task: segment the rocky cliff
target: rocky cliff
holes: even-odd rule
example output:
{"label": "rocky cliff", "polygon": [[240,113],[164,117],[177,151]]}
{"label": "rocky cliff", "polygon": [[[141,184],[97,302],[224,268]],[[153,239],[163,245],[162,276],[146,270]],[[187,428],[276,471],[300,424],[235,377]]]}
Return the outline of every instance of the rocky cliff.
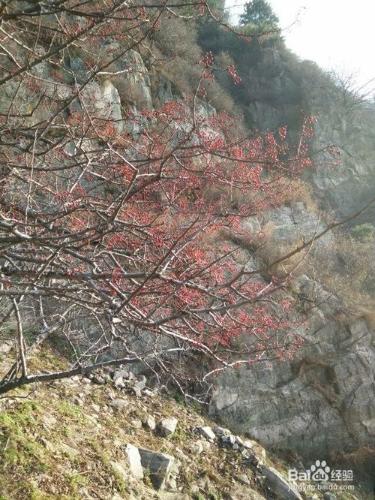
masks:
{"label": "rocky cliff", "polygon": [[[374,204],[339,233],[333,233],[324,241],[317,241],[311,254],[302,259],[296,270],[294,284],[287,290],[299,303],[294,312],[294,319],[304,340],[304,346],[292,362],[282,362],[265,359],[263,363],[226,372],[220,376],[211,402],[211,414],[235,429],[257,438],[265,444],[286,450],[291,448],[302,455],[314,458],[374,445],[374,325],[371,319],[373,295],[361,295],[362,287],[355,284],[361,273],[371,276],[372,265],[356,246],[351,246],[349,227],[367,223],[374,224]],[[259,259],[254,268],[272,260],[325,227],[325,221],[340,220],[360,210],[373,198],[375,183],[373,136],[375,112],[373,104],[354,91],[348,79],[325,73],[310,61],[301,61],[288,51],[283,42],[276,38],[259,43],[237,42],[231,34],[221,32],[213,24],[208,31],[201,29],[200,40],[203,46],[219,54],[225,45],[245,76],[246,88],[232,91],[233,99],[241,105],[249,122],[260,130],[274,129],[286,122],[295,131],[302,112],[316,116],[315,136],[312,145],[314,165],[305,175],[306,186],[310,186],[312,198],[296,194],[296,202],[268,214],[261,220],[252,218],[246,228],[251,233],[255,228],[267,233],[267,242],[261,250],[249,252],[249,262]],[[326,151],[335,148],[339,161],[333,163]],[[365,255],[371,255],[372,239]]]}
{"label": "rocky cliff", "polygon": [[[374,402],[375,390],[374,377],[375,344],[374,331],[365,319],[353,316],[338,297],[319,283],[319,271],[315,264],[311,270],[304,262],[304,270],[310,271],[310,276],[302,273],[295,279],[289,290],[290,297],[297,297],[298,301],[292,315],[296,330],[304,340],[304,345],[291,362],[279,362],[266,359],[257,365],[224,372],[218,379],[210,407],[211,414],[238,432],[245,432],[265,445],[287,450],[294,450],[304,457],[334,456],[336,452],[351,450],[374,444],[375,407]],[[297,205],[297,207],[280,209],[265,218],[274,221],[271,247],[286,248],[285,241],[296,240],[300,232],[306,235],[317,230],[320,224],[313,215]],[[332,235],[326,235],[326,241],[320,241],[314,251],[318,253],[318,261],[323,265],[326,253],[333,249]]]}

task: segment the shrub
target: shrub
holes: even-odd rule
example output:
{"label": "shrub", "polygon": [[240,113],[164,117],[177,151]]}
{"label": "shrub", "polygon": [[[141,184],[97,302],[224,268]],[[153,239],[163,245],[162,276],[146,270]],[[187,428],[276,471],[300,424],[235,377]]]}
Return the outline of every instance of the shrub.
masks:
{"label": "shrub", "polygon": [[363,242],[367,241],[372,240],[375,238],[375,228],[372,224],[368,223],[364,223],[356,226],[351,230],[352,236],[356,239]]}

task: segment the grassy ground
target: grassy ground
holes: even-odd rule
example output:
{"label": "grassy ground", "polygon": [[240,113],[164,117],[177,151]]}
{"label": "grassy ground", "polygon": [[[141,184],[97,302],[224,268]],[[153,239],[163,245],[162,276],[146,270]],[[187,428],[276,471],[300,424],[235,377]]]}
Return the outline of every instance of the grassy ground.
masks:
{"label": "grassy ground", "polygon": [[[135,481],[128,475],[122,473],[126,468],[123,446],[128,443],[171,454],[182,462],[177,485],[188,494],[193,483],[212,484],[210,496],[195,497],[218,499],[229,493],[235,482],[234,475],[246,472],[250,481],[254,483],[250,468],[242,469],[239,453],[221,450],[214,446],[200,455],[192,455],[191,445],[197,438],[191,432],[192,427],[208,423],[203,417],[173,400],[158,396],[145,396],[139,398],[121,393],[108,385],[104,386],[84,383],[80,378],[38,386],[30,394],[30,387],[15,391],[10,398],[0,399],[0,500],[29,499],[34,500],[96,498],[104,499],[119,498],[158,498],[146,478],[144,484]],[[165,417],[176,416],[179,421],[176,433],[170,438],[161,437],[143,427],[137,428],[146,415],[153,415],[157,421]],[[119,411],[111,407],[111,401],[115,398],[122,398],[129,404]],[[55,365],[57,361],[51,353],[45,352],[45,361]]]}
{"label": "grassy ground", "polygon": [[[255,480],[254,469],[244,464],[240,452],[219,448],[214,444],[209,444],[201,454],[193,450],[199,437],[192,432],[193,427],[214,424],[192,408],[161,395],[136,397],[113,388],[111,384],[96,385],[76,376],[72,379],[14,391],[11,396],[0,398],[0,500],[71,500],[75,499],[142,500],[156,499],[169,500],[223,500],[227,499],[252,500],[271,499],[270,494],[263,491],[260,483]],[[177,481],[178,492],[170,495],[153,491],[148,476],[142,481],[137,481],[129,474],[124,447],[127,443],[172,455],[179,461],[180,465]],[[178,417],[177,431],[169,438],[161,437],[140,424],[150,414],[157,422],[166,417]],[[286,474],[287,464],[264,450],[260,445],[255,445],[254,451],[266,463]],[[44,369],[65,365],[62,360],[56,358],[52,351],[45,350],[37,356],[43,356]],[[120,410],[112,407],[113,399],[120,399],[126,402]],[[355,498],[349,495],[344,498]]]}

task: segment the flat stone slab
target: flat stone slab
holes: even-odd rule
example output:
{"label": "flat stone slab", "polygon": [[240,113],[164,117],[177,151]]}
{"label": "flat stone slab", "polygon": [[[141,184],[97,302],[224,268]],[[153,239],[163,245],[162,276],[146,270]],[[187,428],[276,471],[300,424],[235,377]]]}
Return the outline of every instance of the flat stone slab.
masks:
{"label": "flat stone slab", "polygon": [[175,460],[172,456],[162,453],[155,452],[150,450],[139,448],[139,452],[140,454],[142,467],[149,472],[151,481],[155,489],[159,490],[163,488],[170,474],[174,464]]}

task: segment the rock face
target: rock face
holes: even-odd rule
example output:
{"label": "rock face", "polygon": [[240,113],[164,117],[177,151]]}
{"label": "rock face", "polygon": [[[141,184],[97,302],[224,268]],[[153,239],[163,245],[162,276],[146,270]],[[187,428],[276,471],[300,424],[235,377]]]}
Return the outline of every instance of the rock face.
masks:
{"label": "rock face", "polygon": [[124,52],[120,44],[116,42],[112,42],[103,48],[104,63],[106,58],[111,59],[118,58],[108,66],[105,71],[118,91],[121,99],[125,103],[130,103],[135,105],[140,109],[152,109],[151,85],[148,71],[140,54],[134,50],[131,49]]}
{"label": "rock face", "polygon": [[[291,361],[273,361],[224,371],[216,381],[216,388],[210,406],[210,413],[235,432],[246,433],[266,446],[287,450],[292,449],[306,457],[319,458],[333,451],[344,451],[375,443],[375,350],[374,333],[365,320],[342,315],[346,311],[339,299],[323,287],[320,282],[298,272],[290,290],[294,297],[298,297],[300,308],[294,308],[292,322],[298,325],[294,329],[304,340],[304,345]],[[259,219],[253,217],[243,221],[243,227],[253,235],[267,227],[271,228],[267,243],[263,245],[261,258],[266,257],[270,262],[298,244],[303,235],[307,240],[326,228],[317,216],[308,212],[302,203],[297,203],[290,207],[282,207],[269,212]],[[319,262],[324,262],[328,251],[331,256],[334,237],[328,233],[314,244],[315,259],[314,270],[319,280]],[[254,261],[254,253],[249,253],[248,267],[258,269],[262,265]],[[267,244],[270,250],[271,255],[267,254]]]}
{"label": "rock face", "polygon": [[280,449],[292,449],[306,457],[327,456],[328,452],[352,449],[362,446],[375,444],[375,361],[374,332],[370,331],[365,321],[358,320],[347,326],[328,318],[328,310],[335,311],[325,303],[326,314],[320,309],[316,310],[304,332],[306,340],[305,346],[294,361],[264,364],[223,372],[217,383],[217,387],[211,402],[210,412],[236,432],[246,433],[266,446],[274,446]]}
{"label": "rock face", "polygon": [[[268,212],[263,215],[262,226],[265,224],[272,226],[272,233],[269,237],[273,243],[278,245],[283,244],[287,245],[298,241],[303,238],[308,239],[312,238],[326,227],[319,216],[307,210],[303,202],[295,202],[290,206],[284,206]],[[327,232],[321,239],[316,242],[315,246],[328,248],[333,245],[333,235]]]}
{"label": "rock face", "polygon": [[100,84],[96,82],[90,82],[83,90],[81,98],[84,106],[90,113],[90,115],[102,120],[102,124],[111,123],[117,132],[122,132],[124,126],[122,118],[121,103],[119,92],[110,80],[106,79]]}
{"label": "rock face", "polygon": [[[349,108],[340,101],[337,105],[331,104],[325,111],[318,123],[316,135],[316,147],[320,149],[330,144],[336,145],[340,151],[340,163],[335,167],[328,167],[323,154],[316,163],[316,167],[308,177],[313,187],[315,194],[321,201],[322,205],[343,217],[348,216],[358,211],[369,201],[373,198],[375,185],[375,169],[373,143],[373,134],[375,119],[375,106],[371,104]],[[361,216],[355,223],[365,222],[369,221],[375,224],[375,208],[371,207],[368,211]]]}
{"label": "rock face", "polygon": [[[251,71],[251,102],[248,106],[252,121],[259,130],[271,130],[287,123],[290,130],[298,136],[301,124],[298,118],[302,107],[304,114],[316,117],[313,151],[325,150],[327,146],[334,145],[340,149],[340,163],[336,166],[332,166],[331,157],[325,152],[314,156],[314,167],[306,176],[323,207],[342,217],[352,214],[362,208],[373,195],[375,186],[374,138],[375,104],[356,95],[351,82],[325,73],[310,61],[292,62],[292,53],[287,58],[284,49],[276,47],[263,47],[257,65]],[[361,222],[371,221],[375,224],[375,208],[362,215]]]}

